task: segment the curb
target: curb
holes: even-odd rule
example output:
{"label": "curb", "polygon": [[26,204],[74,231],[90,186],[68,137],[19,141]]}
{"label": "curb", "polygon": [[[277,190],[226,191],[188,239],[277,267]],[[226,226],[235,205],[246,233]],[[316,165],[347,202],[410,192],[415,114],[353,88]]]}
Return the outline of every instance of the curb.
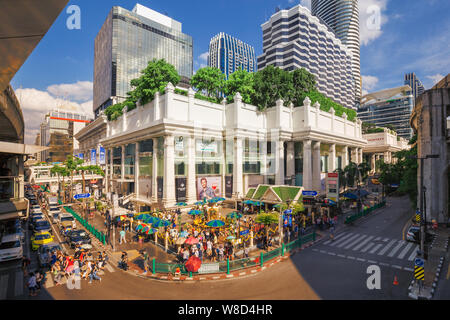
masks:
{"label": "curb", "polygon": [[[281,256],[271,260],[262,266],[257,266],[245,269],[236,270],[228,275],[226,274],[214,274],[194,275],[191,277],[183,275],[175,277],[171,274],[150,274],[144,275],[142,269],[137,266],[136,264],[129,262],[129,270],[125,272],[143,279],[166,281],[186,281],[190,282],[197,281],[203,281],[224,280],[231,279],[253,275],[257,273],[261,272],[274,265],[278,263],[287,260],[291,256],[317,243],[323,237],[318,237],[316,240],[290,252],[286,252],[284,256]],[[110,258],[110,262],[114,262],[117,266],[118,261]]]}
{"label": "curb", "polygon": [[413,299],[417,300],[420,298],[420,299],[424,299],[431,300],[435,292],[438,283],[441,270],[445,259],[442,255],[439,260],[439,262],[432,285],[430,293],[431,293],[430,297],[420,297],[418,296],[412,292],[414,281],[413,279],[408,289],[409,293],[408,296]]}

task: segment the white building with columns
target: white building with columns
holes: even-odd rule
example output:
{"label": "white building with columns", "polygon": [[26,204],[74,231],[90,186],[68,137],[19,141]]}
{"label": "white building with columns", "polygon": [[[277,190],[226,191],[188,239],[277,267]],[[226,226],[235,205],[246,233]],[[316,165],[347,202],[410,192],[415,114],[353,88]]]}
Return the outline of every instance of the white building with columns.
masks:
{"label": "white building with columns", "polygon": [[297,185],[309,190],[324,192],[324,173],[334,171],[337,167],[344,168],[350,161],[362,163],[363,155],[362,151],[368,142],[362,137],[361,120],[350,121],[344,112],[343,117],[336,115],[333,108],[328,112],[320,110],[320,105],[305,98],[303,107],[285,106],[280,99],[274,107],[260,112],[256,106],[243,103],[240,94],[236,95],[234,104],[216,104],[194,98],[195,92],[190,88],[185,95],[175,93],[173,85],[169,84],[163,96],[157,93],[154,100],[129,112],[124,109],[121,117],[114,121],[108,121],[106,137],[99,142],[106,148],[107,160],[107,189],[122,195],[134,193],[134,200],[149,206],[156,203],[169,207],[180,201],[191,203],[213,195],[229,198],[242,198],[249,188],[260,184]]}

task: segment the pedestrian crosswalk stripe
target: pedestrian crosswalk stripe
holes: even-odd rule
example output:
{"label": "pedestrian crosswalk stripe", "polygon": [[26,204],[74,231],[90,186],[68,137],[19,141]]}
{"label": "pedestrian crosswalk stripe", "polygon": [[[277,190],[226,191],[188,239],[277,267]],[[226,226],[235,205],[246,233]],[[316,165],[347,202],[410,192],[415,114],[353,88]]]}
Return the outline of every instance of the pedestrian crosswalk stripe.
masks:
{"label": "pedestrian crosswalk stripe", "polygon": [[371,243],[368,244],[365,248],[361,250],[361,252],[365,252],[371,248],[371,247],[375,245],[372,241]]}
{"label": "pedestrian crosswalk stripe", "polygon": [[376,241],[381,240],[381,237],[378,237],[374,240]]}
{"label": "pedestrian crosswalk stripe", "polygon": [[346,249],[348,249],[354,246],[355,245],[359,244],[363,239],[367,237],[367,235],[363,235],[359,237],[344,247]]}
{"label": "pedestrian crosswalk stripe", "polygon": [[387,242],[391,239],[388,238],[385,238],[381,241]]}
{"label": "pedestrian crosswalk stripe", "polygon": [[408,243],[408,244],[399,255],[398,257],[399,259],[403,259],[404,257],[411,248],[413,245],[413,243]]}
{"label": "pedestrian crosswalk stripe", "polygon": [[350,237],[354,234],[353,233],[349,233],[347,234],[338,240],[334,240],[336,241],[331,244],[330,245],[330,246],[334,246],[341,242]]}
{"label": "pedestrian crosswalk stripe", "polygon": [[379,244],[375,246],[370,252],[372,254],[376,252],[380,248],[384,245],[381,244]]}
{"label": "pedestrian crosswalk stripe", "polygon": [[[337,235],[334,237],[334,241],[337,241],[336,240],[336,239],[340,239],[343,235],[346,235],[346,233],[341,233]],[[324,242],[324,245],[326,245],[332,242],[333,242],[332,240],[328,240]]]}
{"label": "pedestrian crosswalk stripe", "polygon": [[51,272],[47,272],[46,275],[46,281],[44,286],[46,287],[44,288],[50,288],[54,286],[54,284],[51,274]]}
{"label": "pedestrian crosswalk stripe", "polygon": [[374,238],[374,236],[371,236],[367,238],[355,247],[354,246],[353,251],[355,251],[359,249]]}
{"label": "pedestrian crosswalk stripe", "polygon": [[384,255],[395,242],[397,242],[397,240],[393,240],[385,246],[378,254],[379,255]]}
{"label": "pedestrian crosswalk stripe", "polygon": [[340,248],[352,241],[360,236],[360,234],[356,234],[351,237],[342,242],[335,247],[338,247]]}
{"label": "pedestrian crosswalk stripe", "polygon": [[14,297],[23,295],[24,284],[23,283],[23,272],[21,271],[16,271],[15,276],[15,284]]}
{"label": "pedestrian crosswalk stripe", "polygon": [[5,300],[7,296],[8,282],[9,276],[10,275],[6,273],[6,274],[1,275],[0,280],[0,300]]}
{"label": "pedestrian crosswalk stripe", "polygon": [[397,245],[388,255],[388,257],[393,257],[398,250],[404,245],[404,241],[400,240]]}
{"label": "pedestrian crosswalk stripe", "polygon": [[418,247],[416,244],[416,246],[410,256],[409,255],[408,261],[413,261],[415,258],[417,254],[417,251]]}
{"label": "pedestrian crosswalk stripe", "polygon": [[109,272],[115,272],[114,268],[109,264],[106,264],[105,267]]}

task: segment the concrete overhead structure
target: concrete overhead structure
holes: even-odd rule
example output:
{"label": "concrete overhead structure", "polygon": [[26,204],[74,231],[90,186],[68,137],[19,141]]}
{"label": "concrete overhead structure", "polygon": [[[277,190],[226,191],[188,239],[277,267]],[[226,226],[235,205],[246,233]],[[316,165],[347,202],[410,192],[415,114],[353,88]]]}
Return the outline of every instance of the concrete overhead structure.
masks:
{"label": "concrete overhead structure", "polygon": [[[423,158],[432,155],[439,155],[439,158],[430,158],[423,160],[423,170],[421,170],[419,160],[418,181],[418,192],[420,196],[422,180],[425,191],[424,204],[427,221],[435,219],[440,223],[445,223],[449,220],[450,204],[450,121],[450,88],[448,79],[450,74],[442,80],[432,89],[428,90],[418,98],[417,102],[411,117],[411,125],[417,135],[418,157]],[[420,197],[418,195],[418,207],[421,208]],[[423,177],[420,176],[423,171]]]}
{"label": "concrete overhead structure", "polygon": [[404,150],[410,149],[411,145],[408,145],[408,140],[401,137],[398,137],[396,133],[384,127],[384,131],[375,133],[363,134],[363,138],[369,143],[363,148],[363,154],[366,162],[370,164],[372,172],[376,172],[376,163],[378,160],[382,160],[386,163],[394,163],[398,160],[395,157],[394,153]]}
{"label": "concrete overhead structure", "polygon": [[360,120],[350,121],[344,116],[338,117],[332,108],[329,112],[321,111],[318,102],[312,105],[310,100],[306,98],[303,106],[284,106],[282,100],[277,101],[276,106],[260,112],[257,107],[243,103],[240,94],[236,95],[233,104],[218,104],[196,99],[194,90],[189,89],[187,96],[175,93],[170,83],[162,96],[157,93],[154,100],[129,112],[124,109],[121,117],[114,121],[108,121],[106,137],[99,142],[107,149],[107,184],[111,184],[111,191],[121,194],[134,193],[136,202],[150,206],[156,203],[169,207],[180,201],[192,203],[211,193],[234,199],[243,197],[249,188],[262,184],[303,186],[307,190],[324,191],[324,177],[329,168],[345,168],[353,153],[355,162],[362,162],[362,150],[368,142],[362,137]]}

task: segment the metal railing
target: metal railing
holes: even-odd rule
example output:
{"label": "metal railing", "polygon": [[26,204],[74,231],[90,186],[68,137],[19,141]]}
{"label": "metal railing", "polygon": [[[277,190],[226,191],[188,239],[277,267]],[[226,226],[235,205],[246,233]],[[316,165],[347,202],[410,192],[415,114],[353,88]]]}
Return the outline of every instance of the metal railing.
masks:
{"label": "metal railing", "polygon": [[373,211],[386,205],[386,201],[382,201],[382,202],[373,206],[374,207],[367,208],[358,213],[351,215],[347,216],[344,223],[347,224],[352,223],[357,220],[369,214]]}

